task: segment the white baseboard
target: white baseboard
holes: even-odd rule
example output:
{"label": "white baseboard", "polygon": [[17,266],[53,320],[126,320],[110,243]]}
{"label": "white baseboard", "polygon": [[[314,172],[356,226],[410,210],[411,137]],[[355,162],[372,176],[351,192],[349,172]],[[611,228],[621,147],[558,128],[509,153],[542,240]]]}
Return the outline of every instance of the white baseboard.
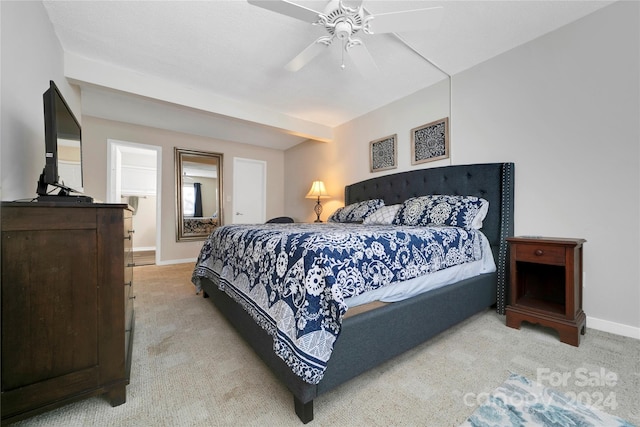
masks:
{"label": "white baseboard", "polygon": [[587,316],[587,328],[595,329],[614,334],[633,338],[640,339],[640,328],[622,324],[610,321],[599,319]]}
{"label": "white baseboard", "polygon": [[194,258],[190,259],[186,259],[168,260],[164,260],[157,263],[157,265],[169,265],[187,263],[191,263],[195,264],[197,260],[197,258]]}
{"label": "white baseboard", "polygon": [[134,252],[145,251],[155,251],[156,249],[156,247],[155,246],[149,247],[134,247],[133,250]]}

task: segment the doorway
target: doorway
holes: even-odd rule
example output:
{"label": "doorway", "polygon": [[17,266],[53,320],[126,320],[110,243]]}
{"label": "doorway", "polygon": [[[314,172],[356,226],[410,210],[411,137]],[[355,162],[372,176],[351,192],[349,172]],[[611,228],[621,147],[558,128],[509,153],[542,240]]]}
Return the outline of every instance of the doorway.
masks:
{"label": "doorway", "polygon": [[160,264],[160,257],[161,227],[157,226],[161,221],[161,180],[162,148],[158,146],[113,140],[108,140],[107,197],[107,203],[127,203],[133,208],[133,227],[135,231],[133,242],[134,265]]}

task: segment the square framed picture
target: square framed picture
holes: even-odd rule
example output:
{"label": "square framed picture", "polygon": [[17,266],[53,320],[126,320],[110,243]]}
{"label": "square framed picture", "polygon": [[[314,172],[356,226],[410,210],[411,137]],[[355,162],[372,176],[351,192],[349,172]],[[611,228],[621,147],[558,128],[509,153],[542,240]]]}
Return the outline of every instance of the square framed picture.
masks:
{"label": "square framed picture", "polygon": [[375,172],[397,168],[397,134],[388,136],[370,142],[370,171]]}
{"label": "square framed picture", "polygon": [[411,129],[411,147],[412,165],[444,159],[449,157],[449,134],[448,117]]}

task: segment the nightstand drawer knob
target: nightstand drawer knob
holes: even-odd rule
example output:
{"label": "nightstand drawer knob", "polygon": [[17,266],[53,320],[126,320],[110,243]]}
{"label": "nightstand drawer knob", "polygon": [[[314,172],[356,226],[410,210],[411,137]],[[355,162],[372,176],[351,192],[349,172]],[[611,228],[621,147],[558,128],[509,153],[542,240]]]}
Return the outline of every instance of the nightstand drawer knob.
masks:
{"label": "nightstand drawer knob", "polygon": [[544,251],[540,249],[538,249],[534,252],[536,256],[542,256],[544,253]]}

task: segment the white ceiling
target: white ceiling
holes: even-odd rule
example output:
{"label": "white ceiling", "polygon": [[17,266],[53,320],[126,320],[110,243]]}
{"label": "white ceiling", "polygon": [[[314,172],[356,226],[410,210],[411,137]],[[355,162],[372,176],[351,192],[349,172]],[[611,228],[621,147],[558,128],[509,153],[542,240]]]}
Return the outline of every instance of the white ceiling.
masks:
{"label": "white ceiling", "polygon": [[[437,6],[444,6],[444,17],[438,29],[399,34],[411,49],[392,34],[360,35],[381,71],[375,78],[366,79],[346,60],[346,69],[341,70],[341,51],[336,44],[297,73],[285,71],[282,67],[324,32],[323,28],[249,4],[243,0],[189,1],[57,1],[44,0],[44,4],[67,57],[65,61],[65,74],[82,88],[83,114],[169,129],[229,140],[286,149],[308,138],[330,140],[332,128],[435,83],[589,14],[614,1],[438,1],[364,0],[364,6],[372,14]],[[302,1],[295,2],[322,12],[327,1]],[[100,77],[95,69],[105,70]]]}

